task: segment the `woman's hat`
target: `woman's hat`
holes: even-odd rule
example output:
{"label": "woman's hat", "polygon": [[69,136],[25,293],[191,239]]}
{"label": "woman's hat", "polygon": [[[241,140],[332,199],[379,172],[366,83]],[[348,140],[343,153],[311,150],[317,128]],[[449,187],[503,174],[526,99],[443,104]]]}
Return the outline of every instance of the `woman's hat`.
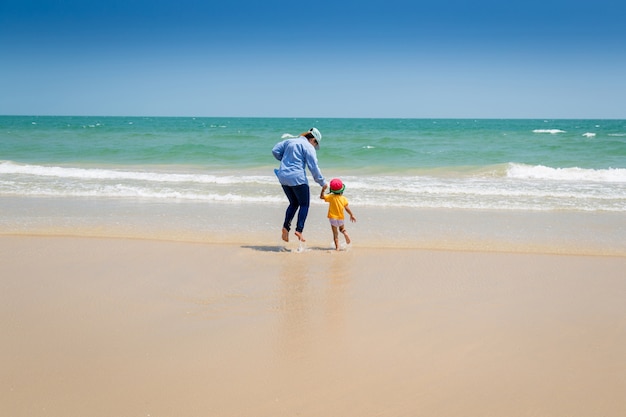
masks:
{"label": "woman's hat", "polygon": [[345,189],[345,186],[340,179],[335,178],[330,181],[330,192],[334,194],[338,194],[342,193]]}
{"label": "woman's hat", "polygon": [[322,136],[319,130],[318,129],[313,127],[309,131],[314,137],[316,140],[318,144],[315,149],[319,149],[319,146],[321,142]]}

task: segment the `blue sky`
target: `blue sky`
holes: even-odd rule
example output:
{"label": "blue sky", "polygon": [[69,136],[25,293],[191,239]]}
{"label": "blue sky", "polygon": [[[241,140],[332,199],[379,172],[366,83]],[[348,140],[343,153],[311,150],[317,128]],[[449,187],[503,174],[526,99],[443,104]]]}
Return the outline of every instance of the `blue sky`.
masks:
{"label": "blue sky", "polygon": [[307,117],[626,118],[626,3],[622,0],[600,0],[585,3],[554,0],[515,2],[489,0],[463,1],[328,1],[302,2],[271,0],[261,1],[151,0],[1,0],[0,5],[0,114]]}

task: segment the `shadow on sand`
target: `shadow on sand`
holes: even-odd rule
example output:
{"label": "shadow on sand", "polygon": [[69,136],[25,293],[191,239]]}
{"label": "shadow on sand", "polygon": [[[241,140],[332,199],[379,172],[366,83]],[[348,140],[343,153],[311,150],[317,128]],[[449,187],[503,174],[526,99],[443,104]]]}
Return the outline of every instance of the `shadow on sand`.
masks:
{"label": "shadow on sand", "polygon": [[290,248],[285,246],[277,245],[243,245],[242,248],[247,249],[264,252],[277,252],[296,253],[314,251],[329,251],[329,248],[317,247],[302,247]]}

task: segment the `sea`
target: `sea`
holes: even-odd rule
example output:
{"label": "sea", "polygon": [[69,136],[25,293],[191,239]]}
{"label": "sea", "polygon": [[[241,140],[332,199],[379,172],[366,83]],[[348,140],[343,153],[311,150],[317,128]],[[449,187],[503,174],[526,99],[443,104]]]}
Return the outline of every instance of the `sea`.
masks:
{"label": "sea", "polygon": [[[170,117],[0,116],[0,234],[79,234],[248,243],[256,247],[275,247],[287,201],[272,170],[278,166],[270,151],[283,138],[317,127],[323,135],[317,159],[326,179],[341,178],[358,222],[349,226],[364,246],[391,246],[473,250],[493,249],[621,255],[626,253],[626,120],[424,119]],[[314,238],[311,247],[325,247],[331,238],[325,219],[325,203],[317,198],[321,189],[311,180],[312,206],[306,229]]]}

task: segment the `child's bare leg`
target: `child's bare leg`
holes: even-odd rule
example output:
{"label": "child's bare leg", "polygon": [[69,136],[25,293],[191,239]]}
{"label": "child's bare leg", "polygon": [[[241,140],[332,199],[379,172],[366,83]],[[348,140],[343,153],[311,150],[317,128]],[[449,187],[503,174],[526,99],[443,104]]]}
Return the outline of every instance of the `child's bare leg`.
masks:
{"label": "child's bare leg", "polygon": [[331,226],[332,231],[333,235],[333,239],[334,241],[336,250],[339,250],[339,243],[338,232],[338,228],[335,226]]}
{"label": "child's bare leg", "polygon": [[346,244],[350,244],[351,242],[350,238],[344,226],[341,226],[340,231],[344,236],[345,238]]}

